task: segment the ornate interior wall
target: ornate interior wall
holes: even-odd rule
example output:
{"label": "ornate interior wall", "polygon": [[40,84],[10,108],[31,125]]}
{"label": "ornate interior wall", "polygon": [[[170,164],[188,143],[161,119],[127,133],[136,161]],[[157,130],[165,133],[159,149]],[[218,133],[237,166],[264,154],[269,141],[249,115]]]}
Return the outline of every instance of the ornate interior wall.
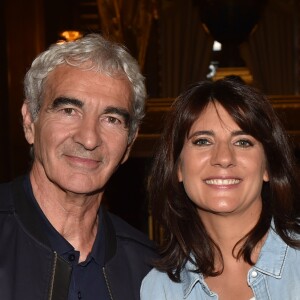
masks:
{"label": "ornate interior wall", "polygon": [[[147,204],[147,198],[145,190],[145,184],[146,176],[153,152],[155,143],[163,125],[163,116],[169,109],[171,103],[180,90],[191,82],[202,78],[206,70],[202,68],[207,62],[207,48],[197,51],[204,44],[211,44],[211,39],[204,33],[197,15],[192,5],[192,0],[185,1],[186,7],[181,6],[182,1],[176,0],[162,0],[157,2],[157,16],[153,17],[151,29],[145,55],[144,68],[150,98],[147,103],[147,114],[130,159],[115,175],[107,194],[115,199],[108,204],[115,211],[137,227],[146,228]],[[3,43],[0,52],[0,86],[0,132],[1,144],[0,181],[8,180],[25,172],[28,168],[29,155],[28,148],[23,135],[21,120],[20,109],[23,98],[23,91],[22,81],[25,73],[34,57],[51,43],[57,40],[61,29],[77,28],[93,31],[101,31],[97,3],[92,0],[35,0],[31,1],[5,0],[0,2],[0,23],[3,30],[2,37]],[[293,37],[294,51],[292,62],[296,69],[294,79],[298,88],[291,94],[278,94],[271,97],[275,107],[284,121],[287,129],[294,138],[296,145],[295,150],[298,151],[300,138],[300,110],[299,88],[300,82],[300,25],[295,24],[298,33]],[[271,0],[296,5],[294,10],[298,12],[297,23],[300,15],[299,0]],[[286,61],[285,43],[279,42],[283,47],[282,57],[277,55],[276,61]],[[194,12],[190,19],[186,12]],[[121,186],[118,190],[114,189],[115,185]],[[121,10],[126,14],[126,6]]]}

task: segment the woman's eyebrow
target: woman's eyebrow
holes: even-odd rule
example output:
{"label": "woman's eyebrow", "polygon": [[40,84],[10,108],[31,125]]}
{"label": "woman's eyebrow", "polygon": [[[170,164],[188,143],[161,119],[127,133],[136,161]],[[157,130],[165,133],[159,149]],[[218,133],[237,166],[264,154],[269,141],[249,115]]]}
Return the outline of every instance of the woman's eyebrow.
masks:
{"label": "woman's eyebrow", "polygon": [[[215,133],[211,130],[199,130],[195,132],[188,137],[190,138],[195,136],[204,135],[211,136],[215,136]],[[236,130],[231,132],[231,136],[236,137],[234,136],[245,135],[251,135],[242,130]]]}
{"label": "woman's eyebrow", "polygon": [[82,108],[84,104],[82,101],[74,98],[62,97],[57,97],[53,102],[51,106],[52,109],[58,108],[65,105],[72,105],[79,108]]}
{"label": "woman's eyebrow", "polygon": [[195,136],[204,135],[213,136],[215,135],[213,131],[209,130],[199,130],[197,131],[196,131],[187,137],[189,138],[189,139]]}
{"label": "woman's eyebrow", "polygon": [[235,130],[237,131],[233,131],[231,134],[232,136],[245,135],[249,135],[251,134],[244,132],[246,131],[240,130]]}

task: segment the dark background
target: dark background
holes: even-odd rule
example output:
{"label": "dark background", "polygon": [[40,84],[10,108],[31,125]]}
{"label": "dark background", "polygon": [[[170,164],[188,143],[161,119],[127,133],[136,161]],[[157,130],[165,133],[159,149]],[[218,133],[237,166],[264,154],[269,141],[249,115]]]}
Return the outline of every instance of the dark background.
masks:
{"label": "dark background", "polygon": [[[149,30],[149,36],[145,38],[147,49],[142,67],[145,76],[149,96],[146,120],[141,129],[139,138],[130,158],[113,177],[106,192],[105,202],[110,210],[121,216],[136,227],[146,232],[148,228],[148,206],[145,185],[155,143],[163,124],[163,116],[173,99],[181,90],[194,81],[206,78],[209,63],[215,60],[220,60],[220,53],[212,53],[212,42],[219,37],[204,28],[203,5],[207,1],[185,0],[124,0],[121,12],[124,37],[123,41],[133,55],[138,59],[138,47],[142,42],[136,38]],[[95,0],[1,0],[0,5],[0,26],[1,30],[0,59],[0,181],[7,181],[28,171],[29,165],[29,149],[23,134],[20,110],[23,99],[23,78],[34,57],[50,45],[61,39],[60,32],[64,30],[79,30],[84,33],[93,32],[108,33],[104,23],[114,22],[113,13],[106,7],[100,5],[106,1]],[[290,134],[296,137],[295,152],[298,152],[298,138],[300,134],[299,114],[300,108],[299,86],[300,78],[300,28],[299,24],[300,6],[298,0],[268,0],[263,8],[255,13],[258,17],[254,32],[246,36],[238,50],[242,57],[242,63],[236,66],[252,71],[253,83],[273,98]],[[241,12],[244,7],[223,6],[236,1],[215,0],[216,5],[209,20],[215,20],[218,28],[219,18],[212,17],[221,9],[221,16],[227,15],[227,20],[238,22],[232,14]],[[142,6],[146,10],[138,22],[134,17],[142,11]],[[117,26],[113,23],[110,36],[114,37],[113,29]],[[254,4],[255,0],[238,2]],[[146,16],[150,16],[151,26],[146,21]],[[235,67],[234,61],[225,68]],[[233,29],[243,26],[235,23]]]}

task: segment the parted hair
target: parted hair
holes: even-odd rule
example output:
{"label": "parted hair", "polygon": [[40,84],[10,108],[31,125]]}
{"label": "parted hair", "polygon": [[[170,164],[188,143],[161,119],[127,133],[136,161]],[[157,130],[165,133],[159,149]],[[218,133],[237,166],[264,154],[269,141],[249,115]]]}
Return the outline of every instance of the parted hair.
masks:
{"label": "parted hair", "polygon": [[125,47],[116,43],[110,41],[102,37],[100,34],[93,33],[85,36],[75,41],[51,45],[48,49],[37,56],[25,76],[24,85],[25,98],[29,105],[32,118],[36,121],[43,99],[43,94],[46,80],[50,72],[60,65],[65,64],[72,66],[105,74],[111,76],[123,76],[128,79],[131,84],[133,97],[132,102],[132,112],[129,131],[129,136],[133,137],[144,115],[144,110],[146,94],[146,90],[144,82],[144,77],[141,73],[138,63],[129,53]]}
{"label": "parted hair", "polygon": [[163,235],[161,246],[161,257],[156,263],[156,268],[167,273],[173,281],[180,282],[180,271],[188,259],[196,266],[196,271],[206,276],[217,276],[223,271],[214,269],[217,256],[223,261],[221,252],[219,248],[206,231],[194,203],[190,200],[177,176],[179,157],[185,141],[193,124],[197,120],[208,104],[217,102],[221,104],[241,129],[255,138],[262,144],[266,158],[269,177],[269,182],[264,182],[262,190],[262,210],[256,226],[235,245],[241,246],[237,256],[252,265],[251,254],[254,248],[269,230],[273,219],[276,231],[285,242],[292,247],[299,248],[300,242],[293,237],[290,232],[300,233],[299,219],[299,184],[297,178],[297,170],[292,145],[282,124],[276,114],[270,102],[260,91],[237,80],[232,79],[222,79],[214,82],[204,81],[192,85],[175,100],[166,118],[164,128],[153,161],[148,183],[149,198],[153,216],[162,229]]}

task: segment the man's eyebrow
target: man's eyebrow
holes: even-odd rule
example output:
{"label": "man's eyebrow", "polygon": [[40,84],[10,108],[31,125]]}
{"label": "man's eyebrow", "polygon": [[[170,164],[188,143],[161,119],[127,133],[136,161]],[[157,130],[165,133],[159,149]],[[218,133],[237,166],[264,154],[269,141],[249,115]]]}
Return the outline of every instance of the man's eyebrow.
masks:
{"label": "man's eyebrow", "polygon": [[79,108],[82,108],[84,104],[82,101],[77,99],[64,97],[57,97],[53,102],[51,106],[52,109],[55,109],[65,105],[72,105]]}
{"label": "man's eyebrow", "polygon": [[111,106],[108,106],[104,111],[105,114],[109,114],[110,113],[120,115],[124,120],[126,125],[128,125],[131,116],[129,112],[129,111],[123,108]]}

